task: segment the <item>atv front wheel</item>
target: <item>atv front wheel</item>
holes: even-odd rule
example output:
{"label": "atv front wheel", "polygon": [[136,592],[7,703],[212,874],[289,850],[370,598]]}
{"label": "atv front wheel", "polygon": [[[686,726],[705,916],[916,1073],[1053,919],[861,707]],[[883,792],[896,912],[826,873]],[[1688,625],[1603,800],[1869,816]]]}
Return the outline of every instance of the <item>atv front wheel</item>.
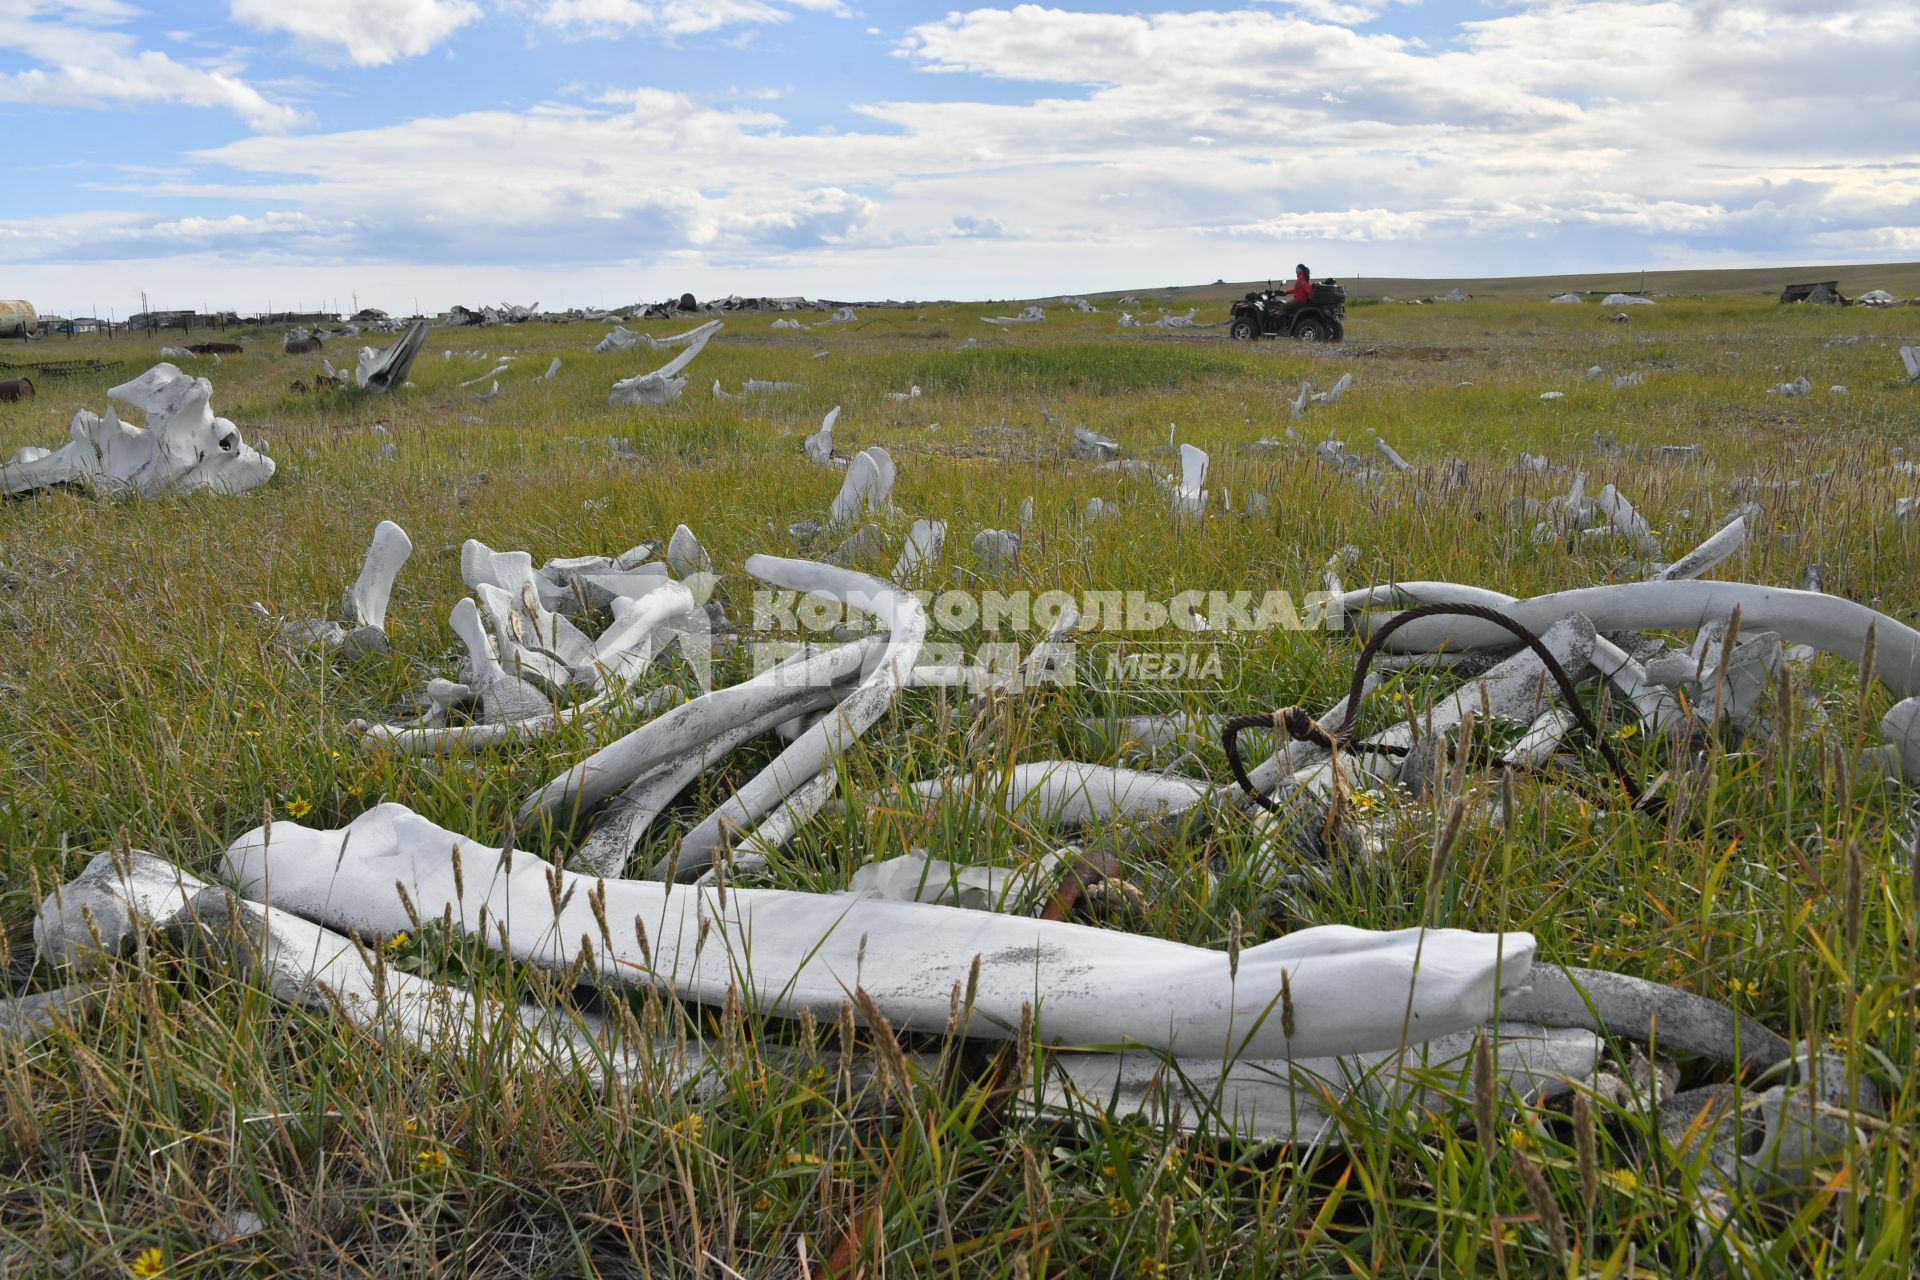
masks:
{"label": "atv front wheel", "polygon": [[1328,330],[1324,341],[1337,343],[1344,340],[1344,326],[1338,319],[1328,321]]}
{"label": "atv front wheel", "polygon": [[1257,331],[1252,321],[1243,318],[1234,320],[1230,328],[1230,336],[1237,340],[1254,340],[1257,336]]}

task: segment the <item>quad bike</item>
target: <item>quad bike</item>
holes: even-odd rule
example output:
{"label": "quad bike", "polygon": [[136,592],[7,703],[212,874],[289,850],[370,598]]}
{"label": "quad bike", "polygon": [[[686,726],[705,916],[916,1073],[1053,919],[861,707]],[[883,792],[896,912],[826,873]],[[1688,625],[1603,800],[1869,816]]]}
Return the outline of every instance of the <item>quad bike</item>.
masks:
{"label": "quad bike", "polygon": [[1230,334],[1234,339],[1253,340],[1262,337],[1287,337],[1308,342],[1339,342],[1344,337],[1345,291],[1335,280],[1313,282],[1311,296],[1305,301],[1295,301],[1288,290],[1267,290],[1248,293],[1244,299],[1233,304]]}

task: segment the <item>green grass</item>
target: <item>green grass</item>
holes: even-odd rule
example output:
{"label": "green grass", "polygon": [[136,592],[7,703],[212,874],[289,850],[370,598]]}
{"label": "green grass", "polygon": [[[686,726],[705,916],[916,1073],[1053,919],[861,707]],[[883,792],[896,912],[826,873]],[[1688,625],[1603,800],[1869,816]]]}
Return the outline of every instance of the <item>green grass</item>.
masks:
{"label": "green grass", "polygon": [[[884,443],[900,465],[892,540],[920,515],[950,522],[939,586],[981,586],[967,543],[1035,500],[1019,566],[1002,585],[1040,590],[1318,590],[1325,561],[1349,543],[1362,553],[1346,583],[1437,577],[1528,593],[1638,576],[1620,545],[1539,542],[1509,504],[1565,488],[1512,467],[1523,448],[1621,485],[1676,556],[1718,526],[1746,479],[1772,484],[1759,537],[1722,574],[1793,586],[1817,563],[1830,590],[1915,622],[1920,541],[1890,510],[1919,486],[1889,465],[1920,443],[1920,389],[1898,385],[1894,346],[1920,337],[1920,312],[1781,308],[1759,299],[1668,300],[1619,327],[1540,301],[1355,308],[1341,349],[1115,329],[1109,312],[996,331],[969,305],[867,313],[890,323],[773,334],[767,317],[739,317],[693,366],[685,399],[664,409],[609,409],[608,384],[658,362],[648,353],[594,355],[599,325],[432,332],[411,389],[389,399],[288,392],[316,363],[263,351],[211,367],[216,407],[279,462],[274,483],[246,496],[117,502],[66,491],[0,505],[0,962],[14,991],[58,981],[33,965],[26,923],[37,898],[120,838],[201,872],[266,810],[335,826],[384,797],[494,843],[522,798],[590,748],[583,732],[453,763],[365,753],[343,729],[352,717],[396,715],[427,676],[455,673],[459,543],[468,536],[545,557],[620,550],[687,522],[711,550],[744,624],[749,553],[803,554],[787,526],[824,513],[841,477],[806,463],[799,442],[838,403],[841,452]],[[1674,768],[1693,791],[1692,824],[1610,815],[1524,779],[1508,826],[1485,779],[1436,899],[1424,891],[1435,818],[1423,805],[1389,804],[1383,874],[1302,904],[1311,921],[1532,930],[1548,961],[1613,967],[1727,1000],[1786,1035],[1835,1045],[1889,1102],[1804,1199],[1739,1194],[1717,1227],[1696,1170],[1633,1114],[1601,1116],[1598,1184],[1583,1189],[1566,1117],[1515,1105],[1490,1150],[1476,1142],[1465,1103],[1433,1123],[1354,1110],[1342,1153],[1250,1148],[1087,1114],[1042,1124],[929,1073],[847,1092],[837,1028],[799,1028],[724,1009],[692,1013],[722,1057],[719,1089],[700,1103],[649,1085],[599,1090],[537,1073],[491,1042],[424,1056],[372,1044],[331,1016],[279,1007],[217,965],[162,944],[123,968],[73,1028],[30,1050],[0,1045],[0,1275],[118,1274],[156,1247],[173,1275],[799,1275],[852,1232],[870,1275],[1561,1275],[1903,1275],[1915,1251],[1910,1189],[1920,1175],[1913,993],[1919,980],[1909,795],[1847,785],[1846,765],[1886,706],[1846,665],[1822,660],[1811,677],[1821,708],[1786,731],[1675,760],[1667,743],[1625,741],[1641,777]],[[978,722],[959,700],[912,694],[845,761],[842,794],[765,882],[834,891],[861,862],[921,848],[957,861],[1015,863],[1053,847],[1024,822],[900,804],[904,779],[1064,756],[1119,763],[1121,747],[1081,720],[1146,711],[1325,707],[1346,684],[1353,646],[1323,633],[1266,633],[1235,645],[1224,695],[1093,687],[1037,692]],[[1284,930],[1245,875],[1248,831],[1197,824],[1154,852],[1153,892],[1119,924],[1212,947]],[[337,667],[280,652],[247,605],[305,617],[331,611],[380,518],[400,521],[416,544],[389,611],[392,655]],[[1078,421],[1156,462],[1169,428],[1212,453],[1211,490],[1267,496],[1271,514],[1176,526],[1153,488],[1066,457]],[[40,381],[38,401],[0,406],[0,452],[61,441],[70,415],[146,364],[158,342],[80,339],[0,352],[10,362],[104,358],[112,372]],[[1421,467],[1464,458],[1464,487],[1424,474],[1365,491],[1314,461],[1309,444],[1330,432],[1363,453],[1376,433]],[[535,975],[429,937],[396,962],[457,970],[494,997],[569,1000]],[[763,747],[701,783],[635,861],[641,868],[769,754]],[[1311,412],[1293,449],[1252,448],[1290,425],[1283,398],[1346,371],[1358,381],[1342,405]],[[1538,1164],[1579,1258],[1556,1258],[1514,1153]],[[492,404],[454,386],[490,369],[464,350],[519,357]],[[800,382],[788,395],[716,401],[748,377]],[[1698,442],[1700,461],[1659,464],[1641,450]],[[522,832],[533,852],[564,857],[570,834]],[[685,1024],[655,1000],[634,1010],[650,1031]],[[1804,400],[1762,394],[1804,372],[1818,389]],[[1227,778],[1217,746],[1178,765]],[[1849,849],[1863,886],[1857,920],[1846,909]],[[1122,509],[1090,527],[1078,515],[1093,495]],[[228,1224],[244,1210],[264,1225],[239,1239]],[[1611,375],[1638,368],[1645,385],[1615,392]]]}

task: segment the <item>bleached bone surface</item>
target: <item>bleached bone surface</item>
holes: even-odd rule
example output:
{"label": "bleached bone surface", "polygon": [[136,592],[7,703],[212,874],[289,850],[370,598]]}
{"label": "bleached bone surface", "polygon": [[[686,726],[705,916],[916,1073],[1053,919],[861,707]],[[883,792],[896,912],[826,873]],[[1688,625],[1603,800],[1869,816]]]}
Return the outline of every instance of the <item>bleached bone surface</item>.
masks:
{"label": "bleached bone surface", "polygon": [[1920,346],[1902,346],[1899,350],[1899,355],[1903,363],[1906,373],[1906,381],[1910,383],[1920,382]]}
{"label": "bleached bone surface", "polygon": [[874,617],[888,632],[887,644],[877,665],[831,714],[819,720],[682,839],[681,862],[687,869],[702,868],[735,837],[766,817],[783,798],[821,773],[830,760],[837,760],[891,705],[894,698],[906,685],[924,642],[928,620],[923,605],[910,593],[868,575],[813,562],[757,554],[747,560],[747,573],[773,586],[824,597]]}
{"label": "bleached bone surface", "polygon": [[1181,477],[1173,493],[1174,505],[1177,512],[1188,515],[1198,514],[1205,511],[1208,495],[1204,487],[1210,459],[1205,452],[1190,444],[1179,445],[1182,466]]}
{"label": "bleached bone surface", "polygon": [[669,403],[679,397],[687,384],[687,378],[678,376],[700,353],[706,344],[723,326],[723,322],[714,319],[674,340],[686,342],[686,349],[666,364],[655,370],[616,382],[609,397],[609,405],[656,405]]}
{"label": "bleached bone surface", "polygon": [[[1572,612],[1585,614],[1599,632],[1696,630],[1741,608],[1744,629],[1776,631],[1787,642],[1806,644],[1856,663],[1863,658],[1869,628],[1876,634],[1875,673],[1900,698],[1920,694],[1920,632],[1882,613],[1837,596],[1755,584],[1712,581],[1675,581],[1619,584],[1571,590],[1504,603],[1483,598],[1469,602],[1492,603],[1535,634]],[[1509,632],[1476,619],[1440,617],[1412,622],[1387,638],[1387,648],[1403,651],[1499,647],[1512,643]],[[1417,582],[1395,584],[1393,592],[1416,602],[1458,601],[1475,590],[1454,584]]]}
{"label": "bleached bone surface", "polygon": [[391,346],[383,350],[368,347],[360,349],[356,373],[356,384],[362,391],[387,392],[404,385],[423,346],[427,333],[427,324],[423,319],[412,323],[400,339]]}
{"label": "bleached bone surface", "polygon": [[553,708],[549,699],[536,688],[506,671],[501,665],[473,600],[465,597],[454,605],[449,617],[450,626],[467,647],[466,680],[481,701],[484,721],[491,723],[526,721],[551,714]]}
{"label": "bleached bone surface", "polygon": [[987,804],[1048,829],[1071,828],[1090,822],[1167,816],[1186,811],[1215,793],[1213,784],[1185,777],[1065,760],[1017,764],[1010,773],[997,771],[984,779],[985,789],[966,778],[927,779],[909,783],[909,790],[929,805],[955,794],[971,805]]}
{"label": "bleached bone surface", "polygon": [[684,578],[697,573],[711,573],[713,568],[711,558],[692,531],[684,524],[679,524],[676,528],[669,541],[666,553],[669,565],[674,573]]}
{"label": "bleached bone surface", "polygon": [[864,512],[877,514],[885,510],[890,498],[895,468],[886,449],[876,446],[863,451],[852,459],[841,490],[830,508],[830,522],[837,525],[850,522]]}
{"label": "bleached bone surface", "polygon": [[909,532],[906,544],[894,568],[892,576],[895,581],[907,583],[929,571],[940,558],[946,532],[946,521],[921,518],[915,521]]}
{"label": "bleached bone surface", "polygon": [[859,642],[816,652],[806,652],[747,681],[702,695],[612,742],[549,782],[522,805],[517,819],[523,828],[545,821],[568,825],[577,814],[588,813],[660,765],[686,756],[732,729],[771,715],[763,731],[801,712],[819,693],[859,673],[878,648],[878,642]]}
{"label": "bleached bone surface", "polygon": [[1740,550],[1745,544],[1748,532],[1747,520],[1743,515],[1736,517],[1690,552],[1654,575],[1654,581],[1687,580],[1697,578]]}
{"label": "bleached bone surface", "polygon": [[[768,1015],[835,1017],[853,989],[863,987],[896,1028],[941,1033],[949,1017],[949,992],[980,958],[973,1034],[1002,1040],[1018,1034],[1022,1007],[1033,1003],[1041,1036],[1065,1045],[1125,1044],[1198,1056],[1236,1050],[1255,1056],[1311,1057],[1370,1051],[1467,1029],[1489,1019],[1500,996],[1525,987],[1536,950],[1532,935],[1418,929],[1379,933],[1333,925],[1310,929],[1239,951],[1236,974],[1227,955],[1175,942],[1070,924],[921,904],[771,890],[704,890],[646,881],[601,881],[560,870],[534,856],[473,843],[398,805],[383,803],[336,832],[283,823],[245,835],[225,853],[225,871],[242,894],[335,929],[387,935],[412,926],[398,891],[404,888],[420,918],[453,917],[491,938],[502,930],[514,957],[551,968],[570,968],[592,946],[591,974],[612,987],[664,984],[686,999],[718,1003],[737,988]],[[644,953],[632,923],[637,917],[649,939]]]}
{"label": "bleached bone surface", "polygon": [[832,465],[834,425],[840,412],[840,406],[836,405],[824,416],[821,427],[818,431],[806,437],[802,447],[808,459],[823,467]]}
{"label": "bleached bone surface", "polygon": [[1595,499],[1595,506],[1609,518],[1614,529],[1629,539],[1642,554],[1655,555],[1659,550],[1659,544],[1652,534],[1651,526],[1624,496],[1620,494],[1614,485],[1608,483]]}
{"label": "bleached bone surface", "polygon": [[223,889],[207,889],[192,899],[191,917],[209,933],[208,944],[223,947],[239,972],[284,1003],[340,1014],[376,1038],[437,1052],[510,1040],[517,1056],[544,1071],[582,1074],[596,1086],[610,1076],[629,1078],[653,1071],[668,1076],[649,1083],[673,1085],[696,1074],[705,1055],[698,1039],[688,1042],[683,1056],[655,1045],[616,1044],[598,1022],[562,1009],[531,1006],[498,1007],[454,985],[408,974],[390,966],[377,976],[366,952],[350,938],[286,912],[248,902]]}
{"label": "bleached bone surface", "polygon": [[955,863],[927,856],[923,850],[906,855],[868,863],[856,868],[849,882],[850,894],[886,900],[933,903],[970,909],[1025,915],[1036,913],[1055,883],[1063,854],[1054,852],[1014,868]]}
{"label": "bleached bone surface", "polygon": [[985,529],[976,534],[971,544],[972,550],[979,559],[983,571],[991,573],[1000,572],[1012,566],[1018,557],[1021,540],[1019,534],[1009,530]]}
{"label": "bleached bone surface", "polygon": [[346,591],[342,604],[342,619],[354,625],[384,629],[385,617],[394,581],[411,554],[412,544],[404,529],[392,521],[383,520],[376,527],[370,547],[354,585]]}
{"label": "bleached bone surface", "polygon": [[1376,437],[1374,441],[1375,451],[1383,458],[1397,471],[1406,472],[1412,470],[1411,466],[1385,439]]}
{"label": "bleached bone surface", "polygon": [[[1469,714],[1529,724],[1551,707],[1560,695],[1539,656],[1528,647],[1469,681],[1422,712],[1417,726],[1422,739],[1401,770],[1402,782],[1417,794],[1424,793],[1427,780],[1438,762],[1439,739],[1454,729]],[[1575,681],[1589,665],[1595,641],[1594,627],[1586,618],[1573,613],[1539,635],[1540,642]],[[1403,719],[1369,741],[1383,746],[1414,747],[1415,727]]]}
{"label": "bleached bone surface", "polygon": [[1082,426],[1075,426],[1072,431],[1071,454],[1076,459],[1095,462],[1107,462],[1118,456],[1120,449],[1118,443]]}
{"label": "bleached bone surface", "polygon": [[1325,392],[1317,393],[1312,397],[1314,403],[1329,404],[1337,404],[1354,382],[1353,374],[1349,372],[1342,374],[1332,387]]}
{"label": "bleached bone surface", "polygon": [[1496,1085],[1504,1095],[1532,1103],[1590,1077],[1604,1061],[1604,1045],[1591,1031],[1504,1021],[1493,1026],[1442,1036],[1406,1047],[1335,1058],[1282,1059],[1191,1057],[1169,1060],[1141,1051],[1118,1054],[1057,1053],[1047,1059],[1048,1072],[1038,1103],[1043,1113],[1083,1115],[1092,1111],[1165,1123],[1175,1102],[1183,1126],[1248,1140],[1280,1140],[1312,1145],[1340,1143],[1344,1126],[1327,1111],[1329,1102],[1381,1106],[1389,1101],[1441,1114],[1460,1107],[1476,1041],[1483,1035],[1492,1039]]}
{"label": "bleached bone surface", "polygon": [[1791,382],[1778,384],[1767,389],[1767,394],[1789,397],[1803,397],[1811,394],[1813,384],[1802,374]]}
{"label": "bleached bone surface", "polygon": [[81,874],[42,901],[34,922],[35,947],[40,957],[58,970],[72,969],[84,972],[96,968],[120,953],[143,923],[166,929],[187,910],[190,898],[206,886],[205,882],[151,853],[135,850],[119,855],[103,852],[92,859]]}
{"label": "bleached bone surface", "polygon": [[113,495],[153,496],[207,490],[217,493],[238,493],[266,483],[275,473],[274,461],[247,445],[233,423],[211,413],[212,383],[186,374],[171,364],[161,363],[135,379],[109,390],[107,395],[146,414],[147,427],[124,424],[110,406],[103,418],[82,409],[72,420],[69,442],[54,450],[23,449],[0,468],[0,496],[66,484],[91,485]]}

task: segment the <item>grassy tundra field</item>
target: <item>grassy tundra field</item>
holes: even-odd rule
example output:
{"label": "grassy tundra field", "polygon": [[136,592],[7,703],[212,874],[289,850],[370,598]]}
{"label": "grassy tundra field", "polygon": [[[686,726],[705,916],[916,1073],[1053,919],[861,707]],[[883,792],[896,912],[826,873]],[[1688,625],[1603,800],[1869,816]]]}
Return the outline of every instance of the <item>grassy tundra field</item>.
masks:
{"label": "grassy tundra field", "polygon": [[[62,981],[34,963],[29,920],[41,895],[120,842],[202,872],[264,813],[334,828],[385,798],[495,844],[522,798],[588,751],[592,729],[451,761],[369,752],[345,728],[354,717],[401,718],[427,676],[457,676],[461,540],[548,557],[617,552],[688,523],[710,550],[742,637],[752,628],[748,554],[825,555],[840,538],[801,545],[788,526],[824,516],[843,476],[806,460],[800,442],[838,404],[838,452],[884,444],[899,465],[883,573],[914,517],[949,522],[935,587],[1312,593],[1341,547],[1358,548],[1345,585],[1442,578],[1522,595],[1646,576],[1623,541],[1537,538],[1515,500],[1615,482],[1677,558],[1749,496],[1765,508],[1757,538],[1712,576],[1796,587],[1816,564],[1826,590],[1920,624],[1920,524],[1895,520],[1895,500],[1920,492],[1920,387],[1901,385],[1896,346],[1920,340],[1920,311],[1782,307],[1756,297],[1687,297],[1602,323],[1603,308],[1514,301],[1352,307],[1344,345],[1234,344],[1220,331],[1117,330],[1111,311],[996,329],[976,305],[866,311],[857,324],[776,333],[767,315],[730,317],[674,405],[610,409],[610,383],[663,362],[661,352],[593,353],[604,324],[432,330],[410,387],[390,397],[288,391],[318,360],[281,355],[277,332],[214,367],[214,405],[279,464],[272,484],[244,495],[137,501],[58,491],[0,505],[0,967],[11,995]],[[1889,697],[1825,658],[1798,677],[1820,703],[1704,749],[1694,823],[1614,813],[1522,776],[1504,822],[1499,780],[1481,777],[1453,854],[1430,884],[1433,808],[1382,796],[1382,872],[1312,897],[1282,920],[1241,870],[1252,841],[1235,823],[1197,824],[1153,849],[1153,892],[1113,906],[1110,925],[1227,950],[1306,923],[1532,930],[1544,961],[1616,969],[1722,999],[1791,1039],[1820,1044],[1878,1087],[1885,1106],[1797,1188],[1718,1193],[1642,1107],[1604,1108],[1590,1129],[1514,1096],[1480,1136],[1466,1079],[1449,1079],[1420,1115],[1344,1108],[1339,1144],[1315,1150],[1182,1135],[1089,1106],[1045,1119],[929,1070],[847,1091],[839,1035],[718,1008],[684,1015],[714,1046],[713,1086],[699,1096],[549,1075],[486,1043],[426,1054],[380,1046],[324,1010],[289,1010],[175,943],[153,938],[50,1040],[0,1047],[0,1275],[627,1275],[1899,1275],[1912,1267],[1920,1126],[1914,1002],[1920,971],[1911,792],[1850,780]],[[840,796],[756,882],[831,892],[865,861],[908,853],[1017,866],[1056,846],[1022,821],[904,804],[905,780],[1053,758],[1137,764],[1148,757],[1111,730],[1115,715],[1330,706],[1352,673],[1353,639],[1311,629],[1225,635],[1223,687],[1196,690],[1101,679],[1028,692],[981,715],[935,691],[907,694],[842,763]],[[380,519],[400,522],[416,545],[387,614],[393,653],[342,664],[284,652],[249,605],[294,618],[330,614]],[[62,442],[71,415],[158,360],[156,340],[75,340],[0,348],[0,361],[105,361],[0,411],[0,452]],[[1211,454],[1209,515],[1177,521],[1151,483],[1069,458],[1069,425],[1095,428],[1159,467],[1169,431]],[[569,1001],[576,993],[431,930],[385,946],[388,962],[507,997]],[[698,783],[628,868],[636,875],[773,751],[765,746]],[[1329,434],[1365,456],[1377,434],[1416,467],[1369,488],[1315,459]],[[1021,529],[1018,564],[988,579],[967,545],[982,528]],[[1671,743],[1619,730],[1615,740],[1643,780],[1674,764]],[[1198,740],[1152,763],[1227,780],[1219,745]],[[1285,400],[1348,371],[1354,389],[1293,423]],[[455,386],[494,367],[468,351],[517,358],[488,403]],[[519,847],[564,859],[575,835],[522,830]],[[1362,727],[1384,728],[1408,705],[1392,692],[1369,701]],[[781,394],[715,399],[752,377],[800,384]],[[653,999],[634,1006],[647,1026],[683,1017]],[[1551,459],[1545,476],[1515,466],[1523,449]],[[1695,458],[1662,460],[1656,445],[1699,444]],[[1764,394],[1804,373],[1810,397]],[[1392,686],[1420,702],[1428,676]],[[1091,497],[1119,510],[1086,522]]]}

